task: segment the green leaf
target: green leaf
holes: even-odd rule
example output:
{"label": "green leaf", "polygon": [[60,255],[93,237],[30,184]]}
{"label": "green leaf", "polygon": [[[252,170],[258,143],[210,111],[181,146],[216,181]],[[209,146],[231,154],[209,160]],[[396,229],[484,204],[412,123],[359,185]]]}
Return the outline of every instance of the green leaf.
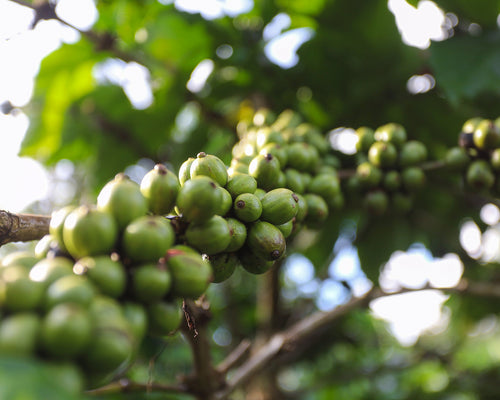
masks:
{"label": "green leaf", "polygon": [[45,363],[31,359],[0,357],[0,398],[12,400],[31,400],[50,399],[73,400],[82,400],[83,381],[79,371],[72,365],[57,365]]}
{"label": "green leaf", "polygon": [[276,2],[278,6],[289,12],[294,13],[312,15],[316,15],[320,13],[323,9],[325,5],[325,0],[277,0]]}
{"label": "green leaf", "polygon": [[397,250],[406,251],[411,244],[415,242],[415,234],[412,225],[409,220],[401,218],[386,216],[382,218],[370,218],[370,216],[364,216],[365,220],[361,220],[358,226],[358,233],[354,244],[357,248],[362,270],[371,281],[377,284],[380,271],[382,265],[389,260],[391,254]]}
{"label": "green leaf", "polygon": [[72,103],[94,90],[95,84],[92,74],[93,68],[98,59],[89,44],[81,40],[78,44],[65,45],[48,56],[42,62],[35,90],[35,98],[33,102],[40,111],[36,115],[32,116],[30,126],[22,144],[20,155],[30,156],[39,160],[49,161],[62,145],[62,138],[66,112]]}
{"label": "green leaf", "polygon": [[454,37],[442,42],[434,42],[430,48],[431,54],[431,64],[433,68],[438,86],[442,88],[449,100],[455,104],[462,100],[474,98],[481,94],[489,93],[500,94],[500,35],[497,33],[493,35],[473,36],[464,36]]}
{"label": "green leaf", "polygon": [[152,56],[158,60],[165,62],[171,68],[177,68],[185,72],[191,72],[198,63],[202,60],[213,55],[212,49],[211,38],[207,32],[203,24],[197,23],[190,23],[184,18],[171,12],[161,15],[148,27],[148,39],[145,46]]}
{"label": "green leaf", "polygon": [[420,1],[421,0],[406,0],[407,3],[412,6],[416,8],[417,8]]}

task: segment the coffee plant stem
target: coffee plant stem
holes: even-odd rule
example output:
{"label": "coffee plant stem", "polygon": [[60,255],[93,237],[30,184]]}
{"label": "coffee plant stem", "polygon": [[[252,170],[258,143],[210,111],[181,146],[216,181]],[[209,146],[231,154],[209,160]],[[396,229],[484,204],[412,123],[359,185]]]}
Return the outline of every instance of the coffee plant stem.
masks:
{"label": "coffee plant stem", "polygon": [[29,214],[15,214],[4,210],[0,210],[0,246],[7,243],[20,241],[24,242],[33,240],[37,240],[43,237],[48,231],[50,220],[50,216],[45,216]]}
{"label": "coffee plant stem", "polygon": [[210,350],[210,341],[207,332],[207,326],[210,319],[210,314],[208,310],[208,303],[198,303],[186,300],[183,307],[186,316],[185,323],[182,329],[184,336],[189,343],[191,347],[193,359],[193,374],[183,378],[184,382],[191,392],[199,398],[209,400],[212,393],[219,389],[223,384],[223,375],[219,373],[213,365]]}

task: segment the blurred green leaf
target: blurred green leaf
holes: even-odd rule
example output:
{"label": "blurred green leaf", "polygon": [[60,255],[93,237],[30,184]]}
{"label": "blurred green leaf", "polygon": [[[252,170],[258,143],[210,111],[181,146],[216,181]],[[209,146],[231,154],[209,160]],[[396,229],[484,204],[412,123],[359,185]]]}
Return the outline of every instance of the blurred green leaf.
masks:
{"label": "blurred green leaf", "polygon": [[325,0],[277,0],[276,3],[279,7],[281,7],[286,11],[293,13],[303,14],[310,15],[316,15],[320,13],[325,5]]}
{"label": "blurred green leaf", "polygon": [[436,0],[435,2],[446,12],[450,12],[456,14],[460,20],[465,20],[464,23],[475,23],[480,25],[486,29],[496,29],[497,17],[500,12],[500,0],[476,0],[472,2],[468,0]]}
{"label": "blurred green leaf", "polygon": [[23,141],[20,154],[51,162],[53,156],[61,148],[63,140],[63,129],[65,122],[66,112],[73,103],[94,90],[95,84],[92,74],[93,67],[100,58],[88,43],[82,40],[76,44],[62,46],[43,60],[37,80],[33,105],[39,110],[35,118],[31,119],[30,127]]}
{"label": "blurred green leaf", "polygon": [[50,399],[73,400],[82,400],[82,378],[74,367],[70,365],[62,366],[50,365],[39,362],[32,359],[0,357],[0,398],[12,400],[31,400]]}
{"label": "blurred green leaf", "polygon": [[420,0],[406,0],[407,3],[416,8],[417,8],[418,4],[419,4]]}
{"label": "blurred green leaf", "polygon": [[433,67],[438,87],[442,89],[450,101],[455,104],[464,99],[471,99],[483,93],[493,93],[497,95],[500,93],[500,35],[497,33],[493,35],[471,36],[459,36],[440,42],[434,42],[430,48],[431,54],[430,61]]}
{"label": "blurred green leaf", "polygon": [[180,15],[171,12],[162,14],[148,26],[148,38],[144,46],[153,58],[165,63],[166,68],[177,69],[190,73],[199,62],[204,59],[212,57],[212,41],[203,24],[194,22],[189,22]]}

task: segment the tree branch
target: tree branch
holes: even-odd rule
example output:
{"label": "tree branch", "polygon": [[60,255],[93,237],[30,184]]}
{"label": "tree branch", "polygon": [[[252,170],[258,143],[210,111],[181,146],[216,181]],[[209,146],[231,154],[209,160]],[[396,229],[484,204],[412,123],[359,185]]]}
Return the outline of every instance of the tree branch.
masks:
{"label": "tree branch", "polygon": [[227,382],[226,387],[215,395],[213,399],[220,400],[225,399],[238,387],[270,365],[271,361],[284,354],[290,354],[300,349],[298,344],[305,341],[353,310],[359,308],[368,307],[371,301],[378,298],[392,296],[405,293],[429,290],[438,290],[453,293],[476,296],[500,298],[500,284],[488,282],[472,282],[462,279],[456,287],[450,288],[438,288],[427,286],[417,289],[410,289],[404,288],[392,293],[387,293],[375,287],[361,297],[353,298],[347,303],[327,312],[317,312],[299,321],[285,330],[274,335],[263,345],[241,366],[233,371],[231,377]]}
{"label": "tree branch", "polygon": [[86,391],[86,394],[98,396],[102,395],[119,393],[144,392],[150,393],[153,392],[157,392],[179,394],[189,394],[186,387],[151,383],[140,383],[131,381],[127,379],[121,379],[99,388]]}
{"label": "tree branch", "polygon": [[344,305],[340,306],[329,312],[317,312],[293,325],[289,328],[279,333],[275,334],[251,356],[247,362],[232,372],[232,376],[227,382],[226,387],[215,395],[213,399],[222,400],[226,398],[239,386],[269,365],[269,363],[283,351],[289,352],[295,350],[297,342],[301,341],[318,330],[332,323],[352,310],[363,306],[367,306],[376,290],[374,288],[362,297],[354,298]]}
{"label": "tree branch", "polygon": [[0,246],[10,242],[16,242],[21,241],[23,242],[42,239],[41,238],[49,232],[50,216],[46,216],[29,214],[15,214],[4,210],[0,210]]}

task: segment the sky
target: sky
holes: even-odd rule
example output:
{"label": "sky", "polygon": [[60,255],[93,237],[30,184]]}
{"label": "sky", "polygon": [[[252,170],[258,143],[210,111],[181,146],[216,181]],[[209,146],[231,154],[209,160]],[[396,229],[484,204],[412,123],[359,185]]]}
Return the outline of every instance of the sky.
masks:
{"label": "sky", "polygon": [[[41,21],[34,30],[28,29],[34,13],[29,9],[5,0],[0,0],[0,60],[9,60],[0,64],[0,104],[8,101],[20,108],[28,104],[32,95],[34,81],[42,58],[65,42],[70,43],[79,40],[79,33],[54,21]],[[285,266],[285,294],[290,300],[299,296],[314,298],[319,309],[329,310],[349,300],[352,295],[360,296],[371,288],[371,283],[362,272],[356,250],[345,237],[340,237],[344,245],[336,254],[329,271],[329,278],[323,281],[315,279],[311,263],[303,257],[292,256]],[[32,159],[18,157],[20,145],[29,123],[28,117],[20,110],[8,115],[0,114],[0,132],[2,143],[0,150],[0,186],[4,188],[0,201],[0,208],[13,212],[21,212],[33,201],[46,198],[51,190],[53,182],[43,167]],[[446,309],[442,306],[447,297],[440,290],[428,290],[423,292],[402,295],[373,302],[371,308],[373,314],[387,321],[389,329],[404,346],[413,344],[422,332],[442,329],[447,317]],[[464,269],[459,259],[451,254],[437,260],[423,247],[417,245],[405,253],[395,253],[384,267],[380,283],[387,291],[395,291],[403,287],[421,288],[427,285],[437,288],[450,287],[457,283]],[[428,47],[431,40],[441,40],[445,38],[444,30],[445,16],[431,1],[422,0],[416,10],[403,0],[388,0],[388,7],[395,14],[397,26],[405,43],[422,49]],[[315,34],[310,28],[288,29],[291,23],[289,15],[280,13],[266,26],[264,32],[265,54],[274,63],[284,68],[290,68],[298,63],[297,49]],[[107,80],[122,86],[133,106],[139,109],[147,108],[153,100],[149,80],[149,72],[141,65],[114,60],[100,65],[95,72],[96,81]],[[253,0],[175,0],[176,7],[189,13],[200,13],[204,18],[211,19],[226,15],[233,16],[251,9]],[[89,29],[99,16],[92,0],[60,0],[56,10],[61,17],[80,29]],[[213,69],[212,60],[204,60],[195,68],[186,87],[193,92],[200,92]],[[429,75],[408,77],[408,90],[413,93],[421,93],[434,88],[433,78]],[[482,253],[481,235],[473,222],[469,221],[462,240],[469,246],[472,238],[477,247],[468,250]],[[491,227],[489,241],[497,246],[500,241],[500,234]],[[498,221],[498,209],[489,208],[485,218]],[[345,132],[344,142],[353,147],[352,132]],[[60,167],[60,177],[66,178],[70,169]],[[346,280],[352,288],[352,294],[338,281]],[[174,2],[163,0],[165,4]]]}

